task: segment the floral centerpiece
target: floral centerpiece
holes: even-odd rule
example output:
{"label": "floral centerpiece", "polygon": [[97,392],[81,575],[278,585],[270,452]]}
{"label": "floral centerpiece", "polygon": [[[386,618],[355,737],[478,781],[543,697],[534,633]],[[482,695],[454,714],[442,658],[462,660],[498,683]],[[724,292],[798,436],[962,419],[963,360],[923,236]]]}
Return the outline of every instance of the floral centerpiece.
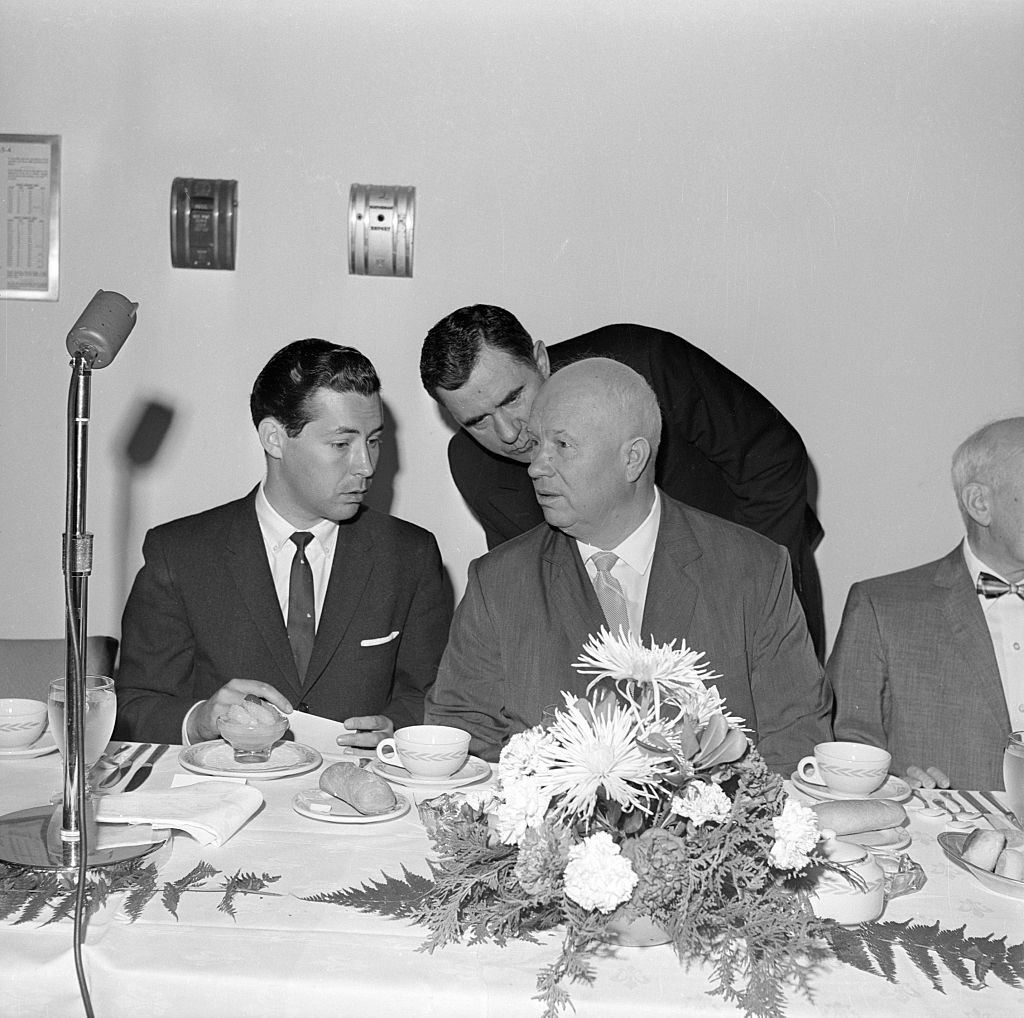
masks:
{"label": "floral centerpiece", "polygon": [[[414,920],[428,927],[427,950],[462,941],[533,939],[539,931],[564,926],[560,956],[538,974],[538,996],[551,1018],[570,1004],[567,981],[593,982],[592,959],[638,921],[661,931],[682,962],[711,965],[714,989],[748,1014],[774,1018],[783,1014],[787,987],[807,991],[817,962],[831,956],[894,979],[893,944],[899,943],[939,989],[938,971],[927,956],[933,949],[964,982],[963,958],[974,951],[976,987],[989,969],[1016,977],[1001,943],[904,923],[872,924],[874,933],[857,934],[816,916],[793,880],[809,866],[822,836],[814,811],[792,799],[744,734],[742,719],[729,715],[701,653],[676,644],[644,647],[633,637],[614,637],[604,630],[588,641],[574,667],[592,678],[585,699],[563,693],[564,703],[545,723],[511,737],[500,755],[497,786],[443,795],[421,810],[436,851],[431,881],[409,872],[364,887],[314,895],[310,899]],[[815,865],[842,868],[815,858]]]}

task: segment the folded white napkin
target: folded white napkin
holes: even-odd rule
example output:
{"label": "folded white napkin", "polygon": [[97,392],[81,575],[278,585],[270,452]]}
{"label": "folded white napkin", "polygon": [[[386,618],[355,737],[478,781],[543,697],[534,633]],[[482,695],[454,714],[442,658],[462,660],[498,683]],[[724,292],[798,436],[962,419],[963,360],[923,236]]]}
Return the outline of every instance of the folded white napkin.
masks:
{"label": "folded white napkin", "polygon": [[152,826],[182,830],[191,835],[204,846],[219,847],[231,838],[256,812],[265,799],[258,789],[230,781],[212,780],[188,786],[157,791],[140,791],[106,795],[99,798],[95,820],[101,823],[148,824]]}

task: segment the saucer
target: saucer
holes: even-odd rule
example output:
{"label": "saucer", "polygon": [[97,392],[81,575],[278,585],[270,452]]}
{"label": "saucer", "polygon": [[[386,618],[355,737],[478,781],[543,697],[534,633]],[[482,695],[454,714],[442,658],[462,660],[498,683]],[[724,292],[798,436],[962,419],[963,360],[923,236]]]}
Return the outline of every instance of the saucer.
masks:
{"label": "saucer", "polygon": [[473,783],[490,776],[491,768],[488,763],[471,755],[459,770],[447,777],[432,777],[426,778],[413,775],[404,768],[377,760],[370,761],[369,770],[391,782],[411,787],[428,787],[452,789]]}
{"label": "saucer", "polygon": [[242,763],[235,761],[233,748],[223,740],[218,739],[189,746],[182,749],[177,760],[185,769],[196,773],[222,777],[250,777],[256,779],[273,779],[300,774],[320,766],[322,762],[321,754],[309,746],[292,742],[279,742],[274,745],[267,761],[260,763]]}
{"label": "saucer", "polygon": [[911,797],[911,787],[905,781],[891,774],[881,787],[870,793],[866,794],[842,793],[831,790],[825,785],[818,785],[802,779],[798,772],[794,771],[790,778],[795,788],[813,798],[820,800],[883,799],[901,802]]}
{"label": "saucer", "polygon": [[838,836],[839,840],[857,844],[874,854],[889,855],[902,850],[910,846],[912,839],[909,831],[903,828],[894,828],[881,831],[864,832],[860,834],[849,834]]}
{"label": "saucer", "polygon": [[411,807],[409,800],[400,794],[396,796],[397,802],[393,810],[380,814],[368,815],[360,813],[351,805],[317,788],[312,788],[297,793],[292,801],[293,809],[302,816],[329,823],[344,824],[368,824],[396,819],[408,813]]}
{"label": "saucer", "polygon": [[0,758],[5,759],[19,758],[24,759],[42,756],[56,751],[58,747],[50,731],[46,730],[36,741],[27,746],[8,748],[0,748]]}

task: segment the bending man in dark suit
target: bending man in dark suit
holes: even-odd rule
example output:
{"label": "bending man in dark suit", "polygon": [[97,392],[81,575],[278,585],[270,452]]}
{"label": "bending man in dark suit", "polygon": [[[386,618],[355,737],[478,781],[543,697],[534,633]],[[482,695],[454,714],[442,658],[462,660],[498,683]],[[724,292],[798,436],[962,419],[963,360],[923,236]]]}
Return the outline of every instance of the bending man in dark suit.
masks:
{"label": "bending man in dark suit", "polygon": [[571,668],[587,639],[607,622],[594,583],[603,583],[592,555],[613,551],[610,577],[620,587],[630,631],[646,643],[685,638],[723,676],[715,683],[731,711],[746,719],[752,737],[771,766],[788,774],[816,742],[829,740],[831,699],[792,588],[789,560],[785,549],[753,532],[681,504],[655,488],[653,466],[661,431],[658,402],[639,374],[614,361],[597,358],[580,361],[553,374],[535,397],[529,423],[531,454],[529,473],[546,522],[472,563],[466,593],[457,611],[436,683],[427,700],[427,722],[451,724],[472,733],[471,751],[494,761],[508,737],[540,722],[546,707],[561,705],[561,689],[582,695],[588,681]]}
{"label": "bending man in dark suit", "polygon": [[638,325],[613,324],[549,347],[534,341],[512,313],[496,306],[478,305],[459,309],[435,325],[426,336],[421,353],[421,378],[428,393],[445,407],[462,429],[451,439],[448,452],[451,473],[460,492],[484,528],[489,549],[539,524],[543,518],[526,471],[529,453],[524,429],[538,388],[552,371],[583,357],[607,357],[627,364],[648,381],[660,403],[664,423],[654,472],[660,489],[681,502],[750,528],[785,546],[790,552],[795,585],[819,659],[824,656],[824,619],[820,582],[812,551],[823,532],[807,501],[808,458],[800,436],[776,408],[756,390],[711,357],[677,335]]}
{"label": "bending man in dark suit", "polygon": [[916,784],[971,789],[1003,789],[1002,753],[1011,729],[1024,729],[1024,587],[1010,588],[1008,584],[1024,582],[1024,417],[993,422],[967,439],[953,455],[952,480],[967,537],[944,558],[908,570],[855,583],[850,590],[837,639],[826,669],[836,693],[836,738],[873,744],[891,752],[893,768]]}
{"label": "bending man in dark suit", "polygon": [[122,658],[117,680],[119,737],[173,743],[218,738],[217,718],[249,693],[265,697],[287,713],[295,706],[347,724],[353,735],[339,737],[339,743],[371,747],[398,726],[422,723],[424,694],[434,680],[450,618],[437,543],[428,531],[362,506],[378,460],[382,421],[380,383],[371,363],[358,351],[314,338],[292,343],[274,355],[257,379],[251,397],[251,412],[266,458],[266,480],[241,500],[152,529],[144,542],[145,561],[128,599],[122,623]]}

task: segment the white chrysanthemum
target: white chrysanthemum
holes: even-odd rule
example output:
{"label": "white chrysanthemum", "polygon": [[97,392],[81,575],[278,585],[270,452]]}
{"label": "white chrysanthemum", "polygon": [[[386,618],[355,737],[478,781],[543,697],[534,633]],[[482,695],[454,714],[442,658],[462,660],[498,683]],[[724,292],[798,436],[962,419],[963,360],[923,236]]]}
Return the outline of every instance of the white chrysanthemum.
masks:
{"label": "white chrysanthemum", "polygon": [[538,764],[538,748],[550,740],[544,730],[538,727],[512,735],[501,752],[498,765],[498,774],[501,781],[513,780],[536,773]]}
{"label": "white chrysanthemum", "polygon": [[622,856],[619,848],[607,832],[599,832],[569,850],[569,859],[564,874],[565,895],[586,909],[597,909],[606,915],[630,898],[638,878],[628,859]]}
{"label": "white chrysanthemum", "polygon": [[671,811],[692,820],[695,826],[699,826],[708,821],[720,823],[729,818],[732,802],[718,784],[694,781],[687,786],[683,795],[674,797],[671,804]]}
{"label": "white chrysanthemum", "polygon": [[599,711],[584,703],[582,709],[570,694],[564,692],[565,706],[556,713],[555,720],[548,729],[549,741],[537,747],[539,767],[536,779],[544,793],[556,801],[556,815],[563,818],[589,817],[593,812],[599,791],[628,810],[633,809],[649,812],[648,804],[666,765],[645,753],[637,744],[637,722],[633,713],[619,703],[605,703]]}
{"label": "white chrysanthemum", "polygon": [[502,785],[500,803],[493,812],[496,832],[502,843],[519,845],[528,828],[538,828],[543,824],[550,797],[541,787],[536,777],[523,777]]}
{"label": "white chrysanthemum", "polygon": [[722,711],[723,703],[716,690],[709,690],[705,683],[721,677],[712,671],[708,662],[700,663],[705,653],[688,648],[684,639],[680,639],[680,647],[676,649],[676,639],[665,645],[656,645],[652,634],[649,647],[645,647],[634,634],[613,635],[603,626],[597,636],[590,636],[577,661],[571,665],[583,674],[596,676],[588,686],[588,694],[601,679],[611,680],[619,694],[637,710],[647,712],[640,702],[646,699],[652,704],[655,717],[659,715],[662,701],[671,701],[680,705],[686,712],[708,716]]}
{"label": "white chrysanthemum", "polygon": [[496,790],[490,786],[486,786],[479,788],[461,789],[459,793],[467,804],[473,809],[482,812],[491,812],[496,808],[500,801]]}
{"label": "white chrysanthemum", "polygon": [[780,815],[772,819],[776,840],[769,854],[769,860],[774,867],[781,869],[802,870],[809,862],[808,855],[817,844],[821,836],[815,812],[790,797],[786,802]]}

